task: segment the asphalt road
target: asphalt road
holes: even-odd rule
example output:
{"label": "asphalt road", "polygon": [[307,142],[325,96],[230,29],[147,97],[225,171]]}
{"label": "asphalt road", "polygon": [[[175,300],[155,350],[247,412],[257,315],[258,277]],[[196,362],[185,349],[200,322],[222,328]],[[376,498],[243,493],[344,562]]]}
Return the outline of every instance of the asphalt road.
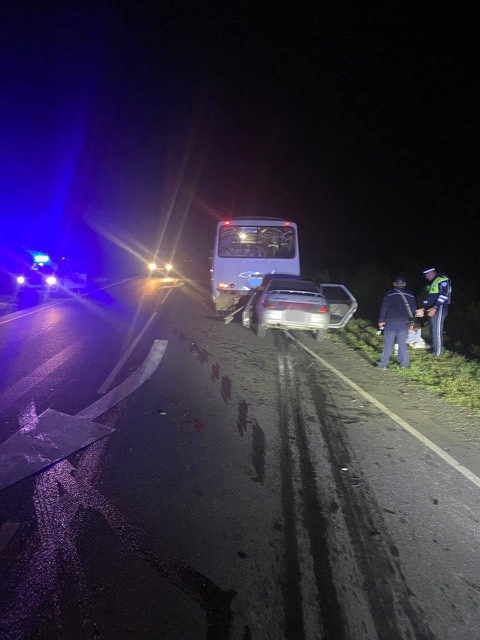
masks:
{"label": "asphalt road", "polygon": [[396,383],[393,373],[374,370],[352,352],[330,340],[318,345],[311,336],[274,332],[262,340],[236,322],[226,325],[212,314],[205,286],[197,282],[165,281],[136,278],[112,285],[95,295],[0,317],[1,372],[0,419],[2,442],[48,408],[74,416],[130,379],[148,357],[153,341],[167,341],[166,352],[152,376],[95,420],[116,430],[71,456],[0,491],[0,638],[7,640],[106,639],[297,640],[309,639],[348,640],[471,640],[480,637],[479,448],[448,428],[449,413],[438,400],[426,407],[422,396]]}

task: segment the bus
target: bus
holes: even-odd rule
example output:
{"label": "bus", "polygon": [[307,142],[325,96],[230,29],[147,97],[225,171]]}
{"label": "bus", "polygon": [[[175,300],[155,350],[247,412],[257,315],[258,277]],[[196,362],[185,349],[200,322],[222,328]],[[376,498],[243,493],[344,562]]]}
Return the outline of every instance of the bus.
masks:
{"label": "bus", "polygon": [[300,261],[297,224],[284,218],[248,217],[231,218],[217,223],[211,269],[211,284],[212,300],[217,314],[221,315],[232,311],[250,290],[261,284],[264,274],[276,273],[300,275]]}

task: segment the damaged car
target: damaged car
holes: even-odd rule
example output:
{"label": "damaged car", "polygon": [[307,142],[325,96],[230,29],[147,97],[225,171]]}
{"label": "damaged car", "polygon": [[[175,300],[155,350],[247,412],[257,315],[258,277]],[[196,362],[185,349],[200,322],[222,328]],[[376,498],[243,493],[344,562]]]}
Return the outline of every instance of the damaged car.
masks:
{"label": "damaged car", "polygon": [[282,276],[274,273],[264,278],[261,286],[252,291],[242,312],[242,325],[247,328],[254,328],[258,337],[265,337],[267,330],[276,329],[305,331],[311,333],[319,343],[323,340],[327,330],[343,328],[357,310],[357,300],[343,284],[319,284],[313,281],[290,275]]}

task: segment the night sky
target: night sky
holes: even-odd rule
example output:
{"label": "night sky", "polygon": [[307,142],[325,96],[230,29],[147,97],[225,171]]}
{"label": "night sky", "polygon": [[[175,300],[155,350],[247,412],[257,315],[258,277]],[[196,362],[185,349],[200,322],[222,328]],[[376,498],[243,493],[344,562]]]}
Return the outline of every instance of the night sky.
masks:
{"label": "night sky", "polygon": [[190,251],[201,258],[212,247],[214,223],[223,216],[248,213],[292,218],[299,223],[304,256],[326,267],[344,262],[353,270],[373,259],[392,271],[417,270],[432,262],[454,276],[476,265],[476,215],[479,198],[479,58],[474,16],[439,7],[414,9],[382,2],[377,8],[347,7],[340,3],[214,3],[173,2],[19,3],[1,8],[0,64],[2,68],[0,214],[3,246],[15,244],[55,252],[101,251],[99,237],[115,238],[144,258],[159,243]]}

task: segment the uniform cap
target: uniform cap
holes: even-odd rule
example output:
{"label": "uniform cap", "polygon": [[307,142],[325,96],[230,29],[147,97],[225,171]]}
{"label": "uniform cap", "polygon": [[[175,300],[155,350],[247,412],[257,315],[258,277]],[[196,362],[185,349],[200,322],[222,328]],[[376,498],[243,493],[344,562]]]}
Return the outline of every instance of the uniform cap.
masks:
{"label": "uniform cap", "polygon": [[428,267],[423,270],[423,274],[426,274],[433,271],[436,271],[435,267]]}
{"label": "uniform cap", "polygon": [[402,286],[406,285],[406,278],[403,276],[396,276],[394,279],[394,284],[397,285]]}

